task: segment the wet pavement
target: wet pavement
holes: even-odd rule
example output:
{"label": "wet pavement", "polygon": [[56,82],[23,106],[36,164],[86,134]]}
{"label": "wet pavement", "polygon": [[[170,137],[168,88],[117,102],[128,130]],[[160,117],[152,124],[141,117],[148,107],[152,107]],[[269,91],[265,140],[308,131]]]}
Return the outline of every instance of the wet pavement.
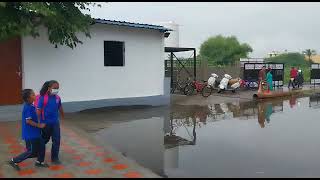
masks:
{"label": "wet pavement", "polygon": [[[106,177],[117,178],[159,177],[150,171],[140,166],[134,161],[125,157],[104,142],[102,145],[96,142],[79,129],[72,128],[65,123],[62,126],[62,140],[60,152],[60,158],[63,163],[60,165],[50,165],[50,168],[38,168],[34,166],[35,159],[29,159],[19,164],[22,170],[18,172],[5,162],[10,158],[24,151],[24,142],[20,140],[20,126],[21,122],[1,122],[0,125],[0,177],[4,177],[15,178],[19,177],[38,178],[75,178],[79,177],[83,178],[87,177],[92,178]],[[47,145],[46,161],[50,164],[50,155],[51,145],[49,142]]]}
{"label": "wet pavement", "polygon": [[[201,105],[172,105],[169,111],[158,108],[159,113],[155,110],[142,117],[129,116],[130,111],[121,113],[125,120],[95,131],[91,131],[92,136],[101,141],[107,140],[114,147],[128,157],[135,159],[141,165],[164,177],[320,177],[320,157],[319,153],[320,145],[319,136],[320,96],[300,97],[292,96],[285,98],[260,102],[256,101],[235,102]],[[93,117],[92,121],[96,122]]]}

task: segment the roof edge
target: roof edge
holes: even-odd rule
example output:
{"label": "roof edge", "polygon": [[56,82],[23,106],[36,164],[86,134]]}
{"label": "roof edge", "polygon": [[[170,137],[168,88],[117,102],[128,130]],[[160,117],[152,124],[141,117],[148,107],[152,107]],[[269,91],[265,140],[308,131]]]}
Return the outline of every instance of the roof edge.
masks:
{"label": "roof edge", "polygon": [[133,23],[134,22],[121,21],[111,20],[96,18],[92,18],[94,19],[94,23],[93,24],[97,23],[100,24],[106,24],[111,25],[124,26],[128,27],[137,28],[146,29],[157,30],[164,33],[164,32],[171,31],[172,31],[172,29],[166,28],[164,26],[149,24]]}

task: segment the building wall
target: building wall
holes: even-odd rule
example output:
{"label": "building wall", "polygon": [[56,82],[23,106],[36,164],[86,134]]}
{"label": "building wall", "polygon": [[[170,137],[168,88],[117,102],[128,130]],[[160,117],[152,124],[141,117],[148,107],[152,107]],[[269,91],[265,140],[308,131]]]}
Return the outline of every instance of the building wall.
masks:
{"label": "building wall", "polygon": [[[81,35],[79,39],[83,41],[83,45],[79,45],[73,50],[67,47],[60,46],[56,48],[49,43],[44,29],[38,38],[27,37],[22,39],[23,83],[23,88],[31,88],[38,92],[45,81],[53,79],[59,81],[60,85],[60,92],[63,102],[69,102],[86,101],[108,99],[143,97],[164,95],[164,41],[163,34],[155,30],[139,29],[99,24],[95,24],[91,30],[91,39],[86,38]],[[125,41],[125,67],[104,67],[104,51],[103,42],[107,40]]]}

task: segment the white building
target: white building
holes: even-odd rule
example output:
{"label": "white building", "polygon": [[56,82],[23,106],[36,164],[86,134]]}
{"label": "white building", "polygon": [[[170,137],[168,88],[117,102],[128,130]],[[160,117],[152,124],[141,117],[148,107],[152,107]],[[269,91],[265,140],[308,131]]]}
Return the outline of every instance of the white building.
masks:
{"label": "white building", "polygon": [[60,84],[60,94],[66,111],[76,111],[84,109],[108,106],[135,105],[160,105],[169,103],[169,84],[170,80],[166,80],[164,74],[164,34],[170,30],[161,26],[154,25],[131,23],[120,21],[116,21],[96,19],[96,23],[91,28],[91,38],[87,38],[81,35],[78,37],[84,44],[78,44],[75,50],[65,46],[59,46],[56,49],[48,40],[45,29],[40,33],[40,37],[35,38],[29,37],[4,42],[0,44],[0,70],[2,70],[2,64],[10,66],[11,70],[6,74],[0,71],[0,75],[10,77],[3,80],[6,85],[3,91],[6,92],[5,96],[0,96],[0,105],[17,104],[21,103],[20,96],[21,89],[30,88],[38,92],[45,81],[50,80],[57,80]]}

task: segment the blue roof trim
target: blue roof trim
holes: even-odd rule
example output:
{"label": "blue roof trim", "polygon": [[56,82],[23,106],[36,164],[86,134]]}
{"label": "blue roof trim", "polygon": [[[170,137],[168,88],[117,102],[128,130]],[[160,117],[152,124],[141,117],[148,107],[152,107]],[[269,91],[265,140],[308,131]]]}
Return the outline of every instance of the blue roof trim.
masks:
{"label": "blue roof trim", "polygon": [[99,19],[94,19],[95,21],[95,23],[106,24],[113,25],[124,26],[136,28],[141,28],[148,29],[159,30],[161,32],[173,31],[170,29],[166,28],[162,26],[157,25],[145,24],[135,23],[123,21],[108,20],[104,19],[101,19],[97,18]]}

